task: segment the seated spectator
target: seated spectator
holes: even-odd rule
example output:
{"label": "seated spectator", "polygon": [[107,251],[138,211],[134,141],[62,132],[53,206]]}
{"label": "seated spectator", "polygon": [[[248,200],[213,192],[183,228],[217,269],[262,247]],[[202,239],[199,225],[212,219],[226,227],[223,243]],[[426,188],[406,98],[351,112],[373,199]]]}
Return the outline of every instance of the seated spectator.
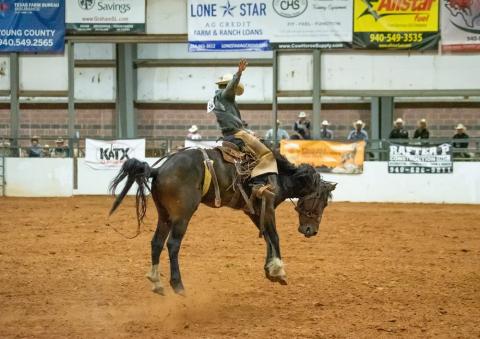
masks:
{"label": "seated spectator", "polygon": [[394,127],[390,133],[389,138],[390,139],[408,139],[409,137],[408,132],[404,127],[404,123],[403,119],[399,118],[397,119],[396,119],[394,123]]}
{"label": "seated spectator", "polygon": [[31,139],[31,146],[29,147],[27,153],[29,158],[30,157],[41,157],[43,152],[42,148],[39,144],[39,137],[37,136],[33,136]]}
{"label": "seated spectator", "polygon": [[333,139],[333,131],[329,129],[328,130],[329,123],[327,120],[323,120],[321,126],[322,124],[322,128],[320,134],[320,139],[325,140],[329,140]]}
{"label": "seated spectator", "polygon": [[45,144],[42,151],[42,157],[46,157],[47,158],[52,157],[54,153],[53,152],[53,151],[48,144]]}
{"label": "seated spectator", "polygon": [[365,125],[363,121],[362,120],[358,120],[353,124],[354,128],[349,134],[347,138],[348,140],[357,141],[365,140],[366,142],[368,139],[368,134],[364,129]]}
{"label": "seated spectator", "polygon": [[7,139],[2,139],[4,140],[0,141],[0,156],[8,157],[12,156],[11,145],[10,141]]}
{"label": "seated spectator", "polygon": [[[466,131],[466,127],[464,125],[460,123],[455,128],[456,132],[453,137],[453,139],[468,139],[469,135],[464,131]],[[454,148],[460,148],[467,149],[469,145],[468,141],[466,142],[454,142],[453,145]],[[463,153],[458,153],[458,156],[466,158],[470,158],[470,154],[465,152],[461,152]]]}
{"label": "seated spectator", "polygon": [[202,140],[202,136],[200,135],[198,127],[196,125],[192,125],[190,129],[188,129],[189,134],[188,132],[187,139],[190,140]]}
{"label": "seated spectator", "polygon": [[304,139],[310,139],[310,122],[307,120],[305,112],[300,112],[298,116],[299,119],[294,123],[294,127],[293,128],[295,132],[299,133],[302,137]]}
{"label": "seated spectator", "polygon": [[421,119],[418,124],[418,128],[415,130],[413,139],[429,139],[430,135],[429,136],[429,131],[427,127],[427,123],[426,119]]}
{"label": "seated spectator", "polygon": [[[289,135],[287,131],[284,129],[280,128],[281,123],[280,120],[277,120],[277,140],[288,139],[289,139]],[[273,128],[267,131],[265,137],[266,140],[273,140],[273,132],[274,134]]]}
{"label": "seated spectator", "polygon": [[59,137],[55,142],[55,148],[50,152],[51,156],[51,157],[60,158],[64,158],[69,156],[69,149],[67,145],[65,145],[65,142],[63,138]]}

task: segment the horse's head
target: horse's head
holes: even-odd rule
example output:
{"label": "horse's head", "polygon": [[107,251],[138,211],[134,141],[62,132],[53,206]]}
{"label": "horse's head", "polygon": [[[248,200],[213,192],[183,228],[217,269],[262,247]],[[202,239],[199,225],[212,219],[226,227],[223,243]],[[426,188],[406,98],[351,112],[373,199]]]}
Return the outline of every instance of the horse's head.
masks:
{"label": "horse's head", "polygon": [[296,208],[299,215],[299,224],[298,231],[308,237],[315,236],[318,232],[324,209],[328,205],[328,201],[331,196],[331,192],[336,188],[336,183],[332,183],[322,180],[320,174],[316,172],[314,168],[308,165],[303,165],[299,167],[299,171],[295,175],[295,180],[301,189],[299,193],[299,199]]}

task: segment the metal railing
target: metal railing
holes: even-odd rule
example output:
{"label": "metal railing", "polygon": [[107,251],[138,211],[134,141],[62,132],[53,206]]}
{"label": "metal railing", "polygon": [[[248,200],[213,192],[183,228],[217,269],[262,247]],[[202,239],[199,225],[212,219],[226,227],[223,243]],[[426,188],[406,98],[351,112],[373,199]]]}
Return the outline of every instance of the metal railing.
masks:
{"label": "metal railing", "polygon": [[[368,141],[365,153],[365,159],[371,161],[388,161],[389,147],[391,143],[414,146],[425,145],[437,145],[443,143],[468,143],[468,148],[453,148],[453,158],[457,161],[480,161],[480,138],[459,139],[443,138],[433,138],[429,139],[373,139]],[[55,145],[56,138],[46,137],[41,137],[39,141],[39,145],[41,149],[40,157],[76,157],[81,158],[85,156],[85,139],[66,139],[63,147],[65,151],[63,152]],[[164,137],[156,138],[146,137],[146,157],[161,157],[176,149],[184,146],[185,139],[182,137]],[[9,139],[4,139],[0,138],[0,157],[30,157],[31,142],[29,138]],[[204,141],[217,141],[216,137],[209,137],[201,139]],[[94,139],[101,140],[112,140],[112,138],[99,138],[95,137]],[[332,141],[347,141],[344,139],[336,139]]]}

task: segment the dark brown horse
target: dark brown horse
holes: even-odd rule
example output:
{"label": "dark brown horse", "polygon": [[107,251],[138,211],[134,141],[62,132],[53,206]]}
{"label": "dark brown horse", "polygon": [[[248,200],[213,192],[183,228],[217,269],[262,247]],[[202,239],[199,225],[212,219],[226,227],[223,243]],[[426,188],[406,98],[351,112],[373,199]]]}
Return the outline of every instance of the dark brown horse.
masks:
{"label": "dark brown horse", "polygon": [[[152,168],[145,162],[134,159],[130,159],[124,163],[120,171],[110,186],[112,194],[123,179],[128,178],[125,186],[115,200],[110,213],[113,213],[134,183],[138,185],[136,197],[138,223],[142,221],[146,211],[146,197],[149,179],[152,178],[151,193],[158,212],[158,224],[151,243],[152,268],[147,277],[153,284],[153,292],[163,294],[163,286],[161,282],[158,268],[160,255],[166,240],[170,259],[170,284],[176,293],[182,294],[184,290],[179,268],[178,257],[182,239],[193,214],[201,202],[214,208],[215,194],[213,184],[202,198],[202,188],[205,172],[203,153],[198,149],[187,149],[169,156],[160,168]],[[296,209],[299,215],[299,231],[307,237],[317,234],[323,211],[336,185],[325,181],[324,182],[312,166],[304,164],[296,167],[279,154],[276,154],[279,172],[277,183],[272,183],[276,186],[275,196],[267,200],[263,227],[261,227],[259,213],[261,200],[254,202],[256,213],[248,215],[261,232],[266,242],[267,253],[264,269],[268,279],[286,284],[286,276],[281,257],[280,248],[275,219],[275,207],[288,198],[299,198]],[[236,171],[233,165],[224,161],[218,149],[208,149],[208,156],[213,160],[221,195],[222,205],[227,206],[235,194],[232,185]],[[240,209],[245,207],[245,201],[241,199],[231,208]]]}

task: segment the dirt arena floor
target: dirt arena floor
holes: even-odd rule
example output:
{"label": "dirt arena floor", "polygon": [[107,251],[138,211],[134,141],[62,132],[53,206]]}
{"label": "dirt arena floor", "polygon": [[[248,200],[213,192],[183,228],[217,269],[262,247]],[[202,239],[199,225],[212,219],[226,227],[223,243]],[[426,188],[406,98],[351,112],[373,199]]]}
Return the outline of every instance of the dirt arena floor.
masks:
{"label": "dirt arena floor", "polygon": [[50,199],[0,198],[0,337],[5,338],[298,338],[363,338],[386,337],[423,338],[480,338],[480,207],[464,205],[382,204],[333,203],[326,209],[319,236],[307,239],[297,232],[297,217],[290,203],[285,203],[278,208],[278,226],[289,285],[273,284],[264,278],[263,265],[265,247],[255,228],[242,213],[226,209],[213,209],[202,206],[195,214],[183,243],[180,260],[187,297],[175,295],[168,286],[168,256],[162,252],[163,281],[168,288],[165,297],[152,293],[150,284],[144,276],[150,266],[150,240],[156,215],[153,204],[149,202],[148,220],[140,237],[126,241],[108,226],[112,224],[125,233],[134,234],[136,229],[133,199],[127,199],[117,214],[108,219],[107,215],[112,199],[108,197],[76,197]]}

